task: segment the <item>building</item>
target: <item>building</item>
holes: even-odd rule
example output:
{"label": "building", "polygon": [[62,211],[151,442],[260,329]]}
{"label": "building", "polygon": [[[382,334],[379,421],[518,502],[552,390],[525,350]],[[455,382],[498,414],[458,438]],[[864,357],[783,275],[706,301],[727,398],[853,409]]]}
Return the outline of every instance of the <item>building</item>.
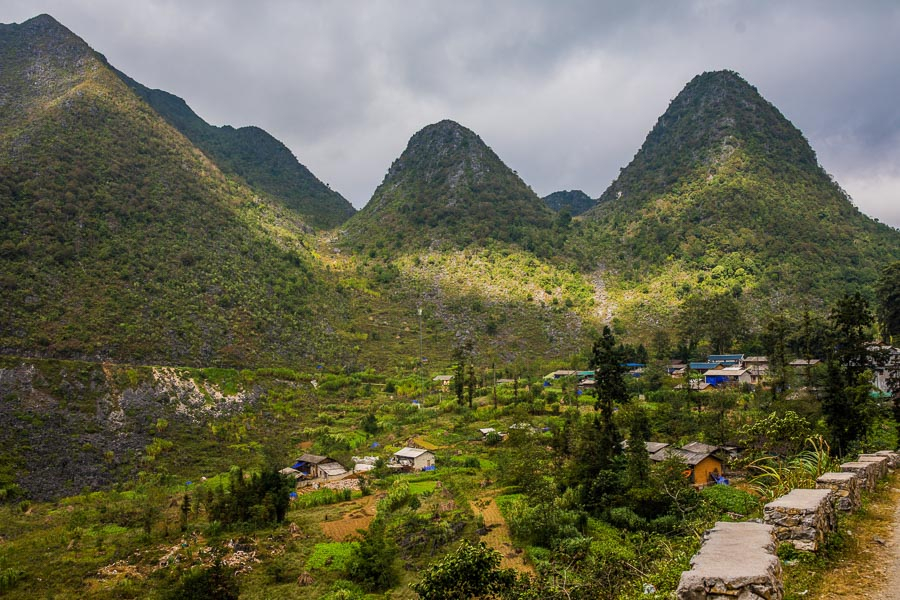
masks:
{"label": "building", "polygon": [[694,486],[701,487],[715,483],[717,478],[722,477],[724,472],[724,461],[718,456],[712,452],[697,452],[686,449],[690,447],[699,447],[718,448],[694,442],[683,448],[666,447],[651,455],[650,459],[655,462],[662,462],[670,458],[675,457],[684,462],[687,468],[685,474]]}
{"label": "building", "polygon": [[738,385],[743,383],[750,384],[752,379],[750,372],[746,369],[735,366],[718,369],[710,369],[704,373],[704,378],[706,382],[713,386],[728,385]]}
{"label": "building", "polygon": [[548,374],[544,376],[544,379],[553,379],[553,380],[576,375],[578,371],[572,370],[558,370]]}
{"label": "building", "polygon": [[450,383],[454,377],[453,375],[436,375],[432,381],[440,384],[442,388],[449,388]]}
{"label": "building", "polygon": [[743,365],[748,371],[750,375],[750,383],[755,386],[760,385],[765,377],[767,376],[769,369],[768,358],[763,356],[752,356],[750,357],[745,357]]}
{"label": "building", "polygon": [[719,355],[709,355],[706,360],[711,363],[717,363],[727,367],[730,366],[742,366],[744,359],[744,354],[723,354]]}
{"label": "building", "polygon": [[310,454],[302,454],[290,468],[300,473],[300,475],[296,477],[314,479],[338,479],[346,475],[348,472],[340,463],[328,457]]}
{"label": "building", "polygon": [[429,470],[433,469],[435,465],[435,455],[431,451],[419,448],[405,447],[393,454],[388,466],[395,469],[403,469],[416,471]]}

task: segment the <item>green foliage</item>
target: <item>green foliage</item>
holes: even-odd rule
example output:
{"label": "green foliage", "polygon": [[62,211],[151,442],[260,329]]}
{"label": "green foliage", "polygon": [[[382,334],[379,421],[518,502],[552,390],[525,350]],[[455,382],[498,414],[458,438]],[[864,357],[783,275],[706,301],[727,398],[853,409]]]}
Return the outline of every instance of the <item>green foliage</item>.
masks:
{"label": "green foliage", "polygon": [[733,513],[745,516],[750,516],[756,513],[760,510],[760,502],[758,498],[747,492],[728,485],[713,485],[705,488],[700,491],[702,497],[720,511]]}
{"label": "green foliage", "polygon": [[791,490],[799,488],[815,488],[816,479],[826,472],[840,471],[839,464],[830,454],[830,448],[821,436],[806,439],[807,449],[788,460],[766,457],[761,458],[748,465],[753,476],[749,480],[754,490],[764,499],[771,500],[786,494]]}
{"label": "green foliage", "polygon": [[0,570],[0,592],[4,592],[13,589],[25,576],[25,572],[19,569],[13,568],[8,568]]}
{"label": "green foliage", "polygon": [[251,522],[259,525],[274,522],[283,522],[290,501],[289,494],[293,489],[292,480],[273,469],[264,470],[246,477],[242,469],[236,467],[230,472],[227,490],[223,485],[212,489],[208,485],[203,501],[211,520],[217,521],[224,525]]}
{"label": "green foliage", "polygon": [[421,598],[429,600],[462,600],[491,597],[502,594],[513,587],[516,578],[514,569],[499,569],[501,555],[495,550],[488,548],[484,542],[473,544],[465,540],[457,549],[426,570],[421,580],[410,585]]}
{"label": "green foliage", "polygon": [[760,453],[773,453],[783,457],[795,455],[800,452],[812,434],[812,429],[810,423],[795,412],[790,410],[782,414],[773,412],[743,427],[740,432],[742,440],[748,449]]}
{"label": "green foliage", "polygon": [[210,568],[194,567],[184,574],[176,587],[164,595],[165,600],[237,600],[239,596],[239,588],[232,569],[224,566],[217,560]]}
{"label": "green foliage", "polygon": [[311,492],[307,492],[300,495],[294,503],[297,507],[308,508],[333,504],[348,501],[352,498],[353,493],[351,489],[334,490],[329,488],[325,488]]}
{"label": "green foliage", "polygon": [[328,543],[317,543],[306,563],[307,569],[325,569],[335,571],[345,571],[347,567],[350,563],[354,553],[359,546],[359,542],[332,542]]}
{"label": "green foliage", "polygon": [[366,590],[372,592],[378,592],[386,590],[396,585],[399,579],[394,563],[396,548],[393,542],[386,533],[384,522],[380,517],[374,520],[359,543],[354,549],[346,568],[347,576]]}
{"label": "green foliage", "polygon": [[830,316],[833,348],[827,362],[827,381],[822,406],[823,415],[831,433],[832,441],[839,455],[849,451],[850,444],[861,439],[874,421],[876,409],[870,397],[871,385],[871,372],[867,370],[875,364],[870,344],[869,330],[874,320],[867,301],[857,292],[853,295],[845,294],[832,310]]}
{"label": "green foliage", "polygon": [[876,292],[878,303],[877,315],[882,328],[882,334],[885,341],[889,341],[896,337],[900,337],[900,259],[883,268],[877,283]]}

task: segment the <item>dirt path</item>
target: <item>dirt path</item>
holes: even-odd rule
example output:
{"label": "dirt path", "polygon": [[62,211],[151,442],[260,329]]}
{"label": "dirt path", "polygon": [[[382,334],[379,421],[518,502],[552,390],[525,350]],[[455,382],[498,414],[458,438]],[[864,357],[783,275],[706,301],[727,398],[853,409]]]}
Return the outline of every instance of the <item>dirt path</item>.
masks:
{"label": "dirt path", "polygon": [[488,533],[480,538],[489,546],[502,554],[500,568],[512,568],[530,575],[534,575],[534,567],[525,561],[524,555],[521,551],[517,552],[511,538],[509,529],[493,497],[487,496],[472,502],[472,509],[476,515],[481,514]]}
{"label": "dirt path", "polygon": [[889,496],[869,505],[868,510],[872,519],[865,529],[850,532],[856,539],[855,559],[824,575],[821,594],[814,596],[810,600],[900,600],[900,490],[896,487],[900,482],[896,476],[891,480],[892,486]]}

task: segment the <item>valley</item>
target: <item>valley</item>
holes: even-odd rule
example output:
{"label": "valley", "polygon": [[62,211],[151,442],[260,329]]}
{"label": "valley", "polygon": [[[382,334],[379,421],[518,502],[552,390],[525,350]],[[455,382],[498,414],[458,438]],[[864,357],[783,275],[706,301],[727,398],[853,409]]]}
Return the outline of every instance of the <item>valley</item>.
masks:
{"label": "valley", "polygon": [[[762,519],[764,505],[793,487],[809,487],[852,455],[897,448],[900,413],[900,231],[865,216],[821,166],[803,134],[736,71],[698,74],[675,96],[629,164],[597,200],[577,189],[540,197],[476,132],[448,118],[422,127],[390,165],[368,203],[358,212],[261,127],[210,126],[182,98],[137,83],[49,14],[0,27],[0,595],[6,598],[587,598],[670,599],[706,531],[717,522]],[[785,567],[785,599],[821,592],[855,543],[837,533],[818,555],[777,547]],[[887,483],[881,483],[864,502],[885,503]],[[866,527],[867,511],[839,520]]]}

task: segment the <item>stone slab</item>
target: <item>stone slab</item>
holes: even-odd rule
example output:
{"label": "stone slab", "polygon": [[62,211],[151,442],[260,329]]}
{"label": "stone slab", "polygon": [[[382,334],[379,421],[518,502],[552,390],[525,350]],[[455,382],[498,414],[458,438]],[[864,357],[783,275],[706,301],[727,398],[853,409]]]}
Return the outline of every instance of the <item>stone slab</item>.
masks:
{"label": "stone slab", "polygon": [[831,493],[828,489],[793,489],[787,494],[765,505],[765,509],[774,508],[780,508],[795,509],[801,511],[809,512],[817,510],[824,501],[828,499]]}
{"label": "stone slab", "polygon": [[705,600],[720,597],[739,600],[780,600],[784,597],[781,564],[775,553],[774,530],[771,526],[758,523],[733,523],[717,522],[715,527],[707,532],[701,549],[691,560],[692,570],[683,572],[676,593],[678,600]]}
{"label": "stone slab", "polygon": [[858,509],[861,504],[860,481],[856,474],[851,472],[831,472],[824,474],[817,478],[816,485],[818,489],[830,489],[833,493],[832,499],[835,509],[847,512],[852,512]]}
{"label": "stone slab", "polygon": [[773,526],[776,538],[781,541],[790,543],[800,550],[816,552],[824,542],[827,534],[834,531],[836,524],[836,515],[832,499],[833,491],[829,488],[823,489],[796,489],[764,506],[764,522]]}
{"label": "stone slab", "polygon": [[842,463],[840,466],[842,471],[855,473],[860,480],[863,490],[868,491],[873,491],[876,487],[876,467],[870,462],[853,462]]}
{"label": "stone slab", "polygon": [[889,457],[881,456],[874,454],[860,454],[856,462],[870,462],[878,464],[878,472],[877,477],[880,479],[886,477],[889,472]]}
{"label": "stone slab", "polygon": [[893,469],[897,468],[900,464],[900,453],[895,451],[885,450],[875,452],[876,455],[883,456],[887,456],[889,460],[889,467]]}

